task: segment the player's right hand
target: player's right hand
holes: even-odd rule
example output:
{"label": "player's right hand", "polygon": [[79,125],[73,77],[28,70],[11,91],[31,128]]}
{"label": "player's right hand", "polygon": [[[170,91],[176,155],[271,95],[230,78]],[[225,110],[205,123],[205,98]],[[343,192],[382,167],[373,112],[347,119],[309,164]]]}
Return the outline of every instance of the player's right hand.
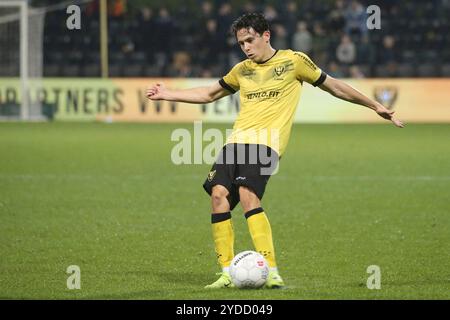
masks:
{"label": "player's right hand", "polygon": [[162,100],[164,99],[163,94],[165,90],[165,86],[163,84],[159,83],[157,83],[157,84],[149,86],[146,91],[146,95],[148,99],[155,100]]}
{"label": "player's right hand", "polygon": [[391,111],[384,107],[385,106],[379,105],[375,111],[376,111],[378,115],[387,120],[390,120],[396,127],[403,128],[404,126],[403,122],[395,118],[394,115],[395,111]]}

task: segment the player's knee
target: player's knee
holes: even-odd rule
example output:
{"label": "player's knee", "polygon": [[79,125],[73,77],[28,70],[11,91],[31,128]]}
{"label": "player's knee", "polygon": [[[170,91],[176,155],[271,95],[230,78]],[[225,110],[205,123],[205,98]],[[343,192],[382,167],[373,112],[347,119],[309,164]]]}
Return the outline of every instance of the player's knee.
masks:
{"label": "player's knee", "polygon": [[226,198],[229,192],[228,191],[226,188],[220,185],[217,185],[213,187],[211,195],[211,199],[213,204],[213,206],[219,206],[228,200]]}
{"label": "player's knee", "polygon": [[260,207],[260,200],[256,194],[250,189],[246,187],[242,186],[239,189],[240,202],[245,212]]}
{"label": "player's knee", "polygon": [[244,186],[240,186],[239,189],[239,195],[241,200],[249,201],[249,200],[257,198],[256,194],[249,188]]}

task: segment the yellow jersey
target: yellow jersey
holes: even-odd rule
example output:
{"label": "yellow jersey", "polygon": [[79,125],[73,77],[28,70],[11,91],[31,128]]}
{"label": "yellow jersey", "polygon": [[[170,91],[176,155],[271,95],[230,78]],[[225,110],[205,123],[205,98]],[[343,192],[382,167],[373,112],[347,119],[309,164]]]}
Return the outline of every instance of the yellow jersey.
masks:
{"label": "yellow jersey", "polygon": [[273,56],[265,62],[257,63],[249,59],[243,61],[234,66],[230,72],[219,81],[221,86],[233,93],[240,91],[240,111],[235,122],[233,130],[226,143],[254,143],[268,145],[281,156],[284,152],[287,146],[296,109],[300,98],[302,86],[305,81],[317,87],[325,81],[326,74],[319,69],[305,53],[288,50],[277,50]]}

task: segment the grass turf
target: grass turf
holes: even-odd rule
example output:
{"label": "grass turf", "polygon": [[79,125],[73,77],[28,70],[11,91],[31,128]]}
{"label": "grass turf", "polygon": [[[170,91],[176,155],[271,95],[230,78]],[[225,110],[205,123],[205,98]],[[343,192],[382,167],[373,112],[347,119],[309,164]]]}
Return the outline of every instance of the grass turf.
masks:
{"label": "grass turf", "polygon": [[[288,287],[284,290],[237,290],[204,291],[203,286],[215,280],[216,265],[210,226],[210,203],[201,186],[211,165],[173,165],[169,154],[175,143],[169,140],[174,128],[185,127],[192,131],[192,125],[68,123],[0,123],[0,299],[29,299],[450,299],[450,253],[450,125],[409,125],[402,130],[386,125],[295,125],[278,174],[270,179],[262,204],[271,221],[280,272]],[[253,248],[241,207],[233,211],[237,252]],[[67,290],[68,265],[79,265],[81,270],[81,290]],[[378,265],[381,269],[381,290],[369,290],[366,286],[369,265]],[[206,127],[227,127],[211,124]]]}

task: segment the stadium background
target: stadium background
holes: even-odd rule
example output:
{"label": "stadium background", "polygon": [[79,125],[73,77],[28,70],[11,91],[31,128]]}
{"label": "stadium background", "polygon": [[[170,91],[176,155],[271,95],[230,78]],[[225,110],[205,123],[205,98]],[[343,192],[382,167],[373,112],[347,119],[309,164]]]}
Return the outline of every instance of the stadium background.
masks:
{"label": "stadium background", "polygon": [[[381,77],[450,77],[450,45],[449,26],[450,5],[446,0],[423,1],[376,1],[382,12],[382,28],[378,30],[368,30],[366,8],[373,3],[369,0],[361,1],[193,1],[164,1],[165,7],[159,1],[134,1],[118,0],[110,1],[108,18],[110,64],[109,75],[113,77],[222,77],[234,64],[245,58],[228,31],[233,20],[243,13],[256,11],[263,12],[271,24],[273,47],[279,49],[291,48],[306,53],[332,76],[358,78]],[[67,13],[63,10],[49,13],[46,18],[44,44],[45,76],[100,76],[99,63],[99,24],[98,3],[95,1],[82,5],[82,29],[68,33],[66,25]]]}
{"label": "stadium background", "polygon": [[[228,31],[233,20],[242,13],[256,10],[264,13],[271,24],[273,46],[278,49],[290,48],[307,53],[326,72],[335,77],[351,79],[350,83],[366,94],[402,114],[404,122],[449,122],[450,118],[445,94],[450,86],[450,38],[448,34],[450,6],[447,0],[425,1],[377,1],[381,14],[381,29],[368,30],[366,23],[369,15],[365,12],[371,1],[192,1],[183,2],[133,1],[120,0],[108,1],[105,36],[108,40],[104,54],[100,51],[102,34],[99,2],[86,0],[77,2],[81,9],[81,29],[69,30],[66,23],[70,15],[66,11],[68,3],[56,4],[52,1],[34,0],[30,4],[44,9],[42,39],[41,72],[38,76],[42,81],[34,85],[30,82],[30,115],[43,115],[60,120],[80,120],[178,122],[197,120],[231,123],[238,113],[238,97],[229,97],[218,102],[212,107],[148,102],[144,93],[152,78],[165,78],[168,85],[181,88],[207,84],[226,74],[232,66],[245,58]],[[306,85],[302,102],[314,108],[298,108],[295,122],[378,122],[369,114],[360,110],[355,111],[346,103],[320,94]],[[17,50],[2,50],[0,66],[0,117],[19,115],[19,104],[23,101],[19,82],[15,82],[9,77],[19,75],[19,56]],[[20,37],[6,36],[7,32],[1,32],[3,47],[16,47]]]}
{"label": "stadium background", "polygon": [[[46,9],[42,37],[42,77],[30,82],[31,109],[29,121],[20,121],[22,97],[19,78],[18,32],[0,28],[0,119],[0,164],[0,299],[422,299],[449,299],[449,208],[450,173],[449,130],[450,1],[200,1],[108,0],[108,71],[102,70],[100,22],[98,1],[29,1],[30,5]],[[146,86],[157,81],[181,88],[208,84],[222,76],[236,62],[243,58],[227,31],[234,17],[257,8],[271,20],[274,47],[306,51],[326,73],[344,79],[371,97],[396,110],[399,119],[406,121],[406,129],[397,129],[368,110],[336,99],[306,84],[284,161],[267,189],[263,205],[271,219],[281,273],[288,285],[288,291],[226,291],[207,293],[201,288],[215,279],[216,265],[209,223],[210,204],[201,187],[209,168],[209,164],[177,166],[169,158],[174,144],[170,139],[172,132],[181,127],[193,132],[193,120],[204,120],[204,128],[228,129],[238,110],[238,99],[234,96],[206,106],[149,102],[143,95]],[[240,207],[233,212],[237,251],[249,250],[251,242]],[[365,8],[373,3],[381,8],[381,30],[365,30]],[[82,13],[80,30],[67,30],[67,4],[79,4]],[[381,266],[382,290],[369,290],[366,286],[368,265]],[[81,266],[81,290],[69,290],[66,285],[68,265]]]}

